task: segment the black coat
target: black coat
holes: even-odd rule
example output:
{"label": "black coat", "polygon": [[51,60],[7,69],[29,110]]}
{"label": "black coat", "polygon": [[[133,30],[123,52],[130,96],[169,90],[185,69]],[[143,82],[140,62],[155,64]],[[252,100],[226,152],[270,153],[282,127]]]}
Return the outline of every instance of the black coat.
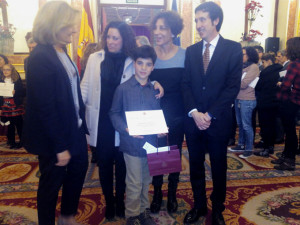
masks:
{"label": "black coat", "polygon": [[[26,110],[23,133],[24,141],[24,145],[27,151],[34,154],[43,155],[53,155],[71,149],[79,149],[72,147],[77,136],[78,132],[78,124],[71,87],[68,75],[63,65],[59,59],[55,50],[52,45],[38,45],[29,56],[27,71],[27,99]],[[85,108],[82,99],[78,77],[77,81],[79,105],[80,107],[79,115],[82,120],[82,126],[88,134],[85,119]],[[70,152],[71,156],[77,154],[77,152]]]}
{"label": "black coat", "polygon": [[279,89],[277,85],[277,84],[279,77],[279,73],[283,67],[279,64],[273,64],[261,71],[259,78],[259,80],[255,88],[255,92],[257,103],[257,107],[260,108],[266,108],[277,107],[279,103],[279,102],[276,96],[277,92]]}

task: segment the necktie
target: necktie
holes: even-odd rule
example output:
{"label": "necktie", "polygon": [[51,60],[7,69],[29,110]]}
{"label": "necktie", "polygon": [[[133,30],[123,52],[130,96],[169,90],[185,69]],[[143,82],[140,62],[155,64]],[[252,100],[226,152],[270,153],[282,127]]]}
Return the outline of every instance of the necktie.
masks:
{"label": "necktie", "polygon": [[210,43],[206,43],[205,46],[206,48],[203,55],[203,61],[204,69],[204,73],[206,73],[209,63],[210,59],[210,53],[209,51]]}

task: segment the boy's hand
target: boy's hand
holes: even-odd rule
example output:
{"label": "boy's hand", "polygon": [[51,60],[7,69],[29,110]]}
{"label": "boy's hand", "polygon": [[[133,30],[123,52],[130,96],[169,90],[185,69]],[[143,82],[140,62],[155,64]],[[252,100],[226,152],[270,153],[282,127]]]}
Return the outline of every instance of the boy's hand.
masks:
{"label": "boy's hand", "polygon": [[[132,137],[142,139],[144,138],[144,136],[138,135],[132,135]],[[127,129],[126,127],[126,131],[129,133],[128,127]]]}
{"label": "boy's hand", "polygon": [[157,134],[157,137],[160,138],[164,137],[168,134],[164,133],[161,133],[163,134]]}
{"label": "boy's hand", "polygon": [[159,99],[157,98],[162,98],[164,95],[164,90],[162,86],[161,86],[159,82],[156,81],[154,85],[154,89],[159,90],[159,94],[155,95],[156,98]]}

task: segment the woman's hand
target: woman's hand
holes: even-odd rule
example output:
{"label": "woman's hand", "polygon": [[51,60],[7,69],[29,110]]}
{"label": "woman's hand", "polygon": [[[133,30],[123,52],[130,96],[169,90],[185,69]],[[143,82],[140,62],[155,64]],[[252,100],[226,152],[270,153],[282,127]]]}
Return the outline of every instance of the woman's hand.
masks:
{"label": "woman's hand", "polygon": [[159,90],[159,95],[158,93],[155,97],[158,99],[163,97],[164,95],[164,90],[160,83],[156,81],[154,85],[154,89]]}
{"label": "woman's hand", "polygon": [[57,153],[57,160],[58,162],[54,165],[59,166],[66,166],[69,162],[71,158],[71,156],[68,150],[66,150],[60,153]]}
{"label": "woman's hand", "polygon": [[12,92],[13,96],[15,94],[15,90],[13,90]]}

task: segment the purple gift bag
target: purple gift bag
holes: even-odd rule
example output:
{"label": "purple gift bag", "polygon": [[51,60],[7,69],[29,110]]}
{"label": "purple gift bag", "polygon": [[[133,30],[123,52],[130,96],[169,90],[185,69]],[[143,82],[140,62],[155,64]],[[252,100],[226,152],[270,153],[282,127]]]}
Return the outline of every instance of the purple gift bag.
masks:
{"label": "purple gift bag", "polygon": [[152,153],[148,154],[147,155],[148,164],[150,176],[153,176],[167,174],[176,172],[180,172],[182,169],[181,163],[180,154],[178,147],[175,145],[171,146],[170,146],[168,151]]}

